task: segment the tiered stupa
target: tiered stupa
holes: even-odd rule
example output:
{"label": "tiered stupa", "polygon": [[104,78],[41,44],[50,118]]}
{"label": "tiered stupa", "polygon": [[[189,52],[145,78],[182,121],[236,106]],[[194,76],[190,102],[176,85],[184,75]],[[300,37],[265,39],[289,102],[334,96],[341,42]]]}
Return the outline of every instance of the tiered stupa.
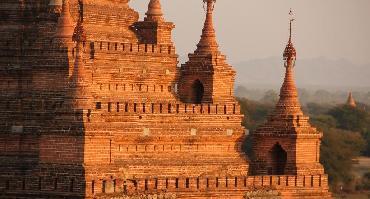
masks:
{"label": "tiered stupa", "polygon": [[280,91],[280,98],[273,112],[266,123],[259,127],[252,135],[254,156],[252,162],[252,168],[251,172],[255,175],[320,175],[324,174],[323,168],[319,161],[320,151],[320,146],[322,135],[317,129],[312,127],[308,122],[309,118],[303,114],[298,97],[297,89],[294,80],[294,69],[297,54],[292,42],[292,23],[295,19],[290,19],[290,34],[288,42],[283,55],[286,69],[284,81]]}

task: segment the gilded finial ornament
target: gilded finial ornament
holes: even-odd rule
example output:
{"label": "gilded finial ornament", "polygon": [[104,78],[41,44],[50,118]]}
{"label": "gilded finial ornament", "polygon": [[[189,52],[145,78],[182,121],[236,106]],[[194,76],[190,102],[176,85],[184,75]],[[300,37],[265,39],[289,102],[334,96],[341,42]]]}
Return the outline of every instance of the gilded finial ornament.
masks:
{"label": "gilded finial ornament", "polygon": [[292,22],[295,20],[294,15],[292,9],[290,9],[289,14],[290,18],[289,19],[289,38],[288,43],[284,51],[283,56],[283,57],[285,61],[285,67],[294,67],[296,58],[296,51],[293,45],[292,38]]}
{"label": "gilded finial ornament", "polygon": [[[203,4],[204,2],[203,7],[203,8],[206,12],[211,11],[213,11],[215,6],[215,4],[217,0],[203,0]],[[212,6],[207,6],[207,10],[206,7],[205,5],[207,4],[212,4]]]}

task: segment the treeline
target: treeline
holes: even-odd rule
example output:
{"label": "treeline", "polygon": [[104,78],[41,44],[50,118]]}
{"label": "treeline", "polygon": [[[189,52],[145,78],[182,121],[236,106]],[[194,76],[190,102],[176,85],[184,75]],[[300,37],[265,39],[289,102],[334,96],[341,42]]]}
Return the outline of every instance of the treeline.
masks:
{"label": "treeline", "polygon": [[[301,103],[305,105],[311,102],[314,102],[320,104],[325,104],[329,106],[335,104],[339,104],[344,103],[347,99],[349,91],[330,91],[322,89],[318,90],[314,90],[306,89],[300,88],[302,89],[298,89],[299,96]],[[278,98],[278,89],[274,90],[258,89],[250,89],[239,85],[235,91],[236,95],[241,98],[245,98],[258,101],[270,100],[274,98],[272,97]],[[357,102],[358,101],[370,105],[370,91],[364,91],[360,92],[354,90],[353,95]]]}
{"label": "treeline", "polygon": [[[370,107],[361,103],[355,108],[344,105],[333,105],[329,106],[324,104],[313,103],[309,103],[303,107],[303,111],[310,116],[310,123],[324,133],[321,146],[321,156],[320,160],[324,167],[327,174],[329,174],[329,181],[333,191],[344,189],[348,189],[348,191],[361,190],[370,190],[370,171],[360,179],[355,178],[353,169],[354,161],[358,156],[370,156]],[[241,105],[241,111],[246,115],[242,124],[252,132],[260,125],[265,122],[270,112],[274,110],[275,104],[279,98],[271,92],[265,95],[263,99],[256,101],[243,98],[238,98]],[[244,148],[247,153],[250,153],[250,141],[248,137],[244,144]]]}

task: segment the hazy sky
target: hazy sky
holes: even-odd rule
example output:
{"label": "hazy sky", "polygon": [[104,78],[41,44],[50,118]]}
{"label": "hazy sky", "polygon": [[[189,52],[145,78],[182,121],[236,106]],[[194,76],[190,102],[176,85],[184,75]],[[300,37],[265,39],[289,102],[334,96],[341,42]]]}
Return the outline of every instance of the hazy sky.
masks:
{"label": "hazy sky", "polygon": [[[271,57],[281,57],[288,38],[288,14],[290,7],[294,11],[296,20],[294,26],[294,42],[298,52],[298,59],[303,59],[319,57],[326,57],[330,59],[345,59],[357,64],[370,64],[370,0],[217,0],[215,12],[215,27],[219,44],[223,53],[227,55],[230,63],[234,63],[247,60]],[[182,56],[194,51],[199,39],[204,20],[204,11],[202,5],[202,0],[161,0],[166,20],[175,23],[174,38],[178,54]],[[139,12],[142,20],[149,0],[131,0],[130,6]]]}

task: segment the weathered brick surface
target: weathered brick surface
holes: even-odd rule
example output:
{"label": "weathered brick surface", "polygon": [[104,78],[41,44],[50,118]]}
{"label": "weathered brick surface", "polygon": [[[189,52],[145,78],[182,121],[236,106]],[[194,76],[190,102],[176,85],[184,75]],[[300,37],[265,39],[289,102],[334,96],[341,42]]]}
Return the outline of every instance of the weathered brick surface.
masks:
{"label": "weathered brick surface", "polygon": [[[281,195],[298,198],[305,196],[312,198],[329,196],[326,175],[322,172],[310,172],[312,167],[293,174],[281,176],[248,176],[249,168],[248,159],[241,150],[245,130],[241,125],[240,107],[233,95],[235,72],[218,49],[214,30],[212,25],[213,1],[207,0],[207,16],[201,39],[194,53],[189,55],[189,61],[179,68],[176,50],[171,38],[171,32],[174,26],[163,17],[159,0],[151,0],[144,21],[138,21],[138,13],[128,7],[128,0],[76,0],[64,1],[64,5],[48,5],[48,1],[35,0],[29,1],[8,1],[0,1],[0,88],[0,198],[109,198],[127,195],[152,195],[166,193],[179,198],[241,198],[248,192],[259,190],[277,190]],[[281,142],[292,147],[298,156],[288,155],[298,161],[291,168],[302,168],[299,164],[311,166],[318,157],[317,151],[319,146],[315,135],[301,143],[287,138]],[[277,141],[273,136],[255,137],[263,145]],[[295,119],[292,123],[306,126],[303,116],[299,121]],[[261,148],[261,157],[269,153]],[[302,147],[310,146],[308,151]]]}

